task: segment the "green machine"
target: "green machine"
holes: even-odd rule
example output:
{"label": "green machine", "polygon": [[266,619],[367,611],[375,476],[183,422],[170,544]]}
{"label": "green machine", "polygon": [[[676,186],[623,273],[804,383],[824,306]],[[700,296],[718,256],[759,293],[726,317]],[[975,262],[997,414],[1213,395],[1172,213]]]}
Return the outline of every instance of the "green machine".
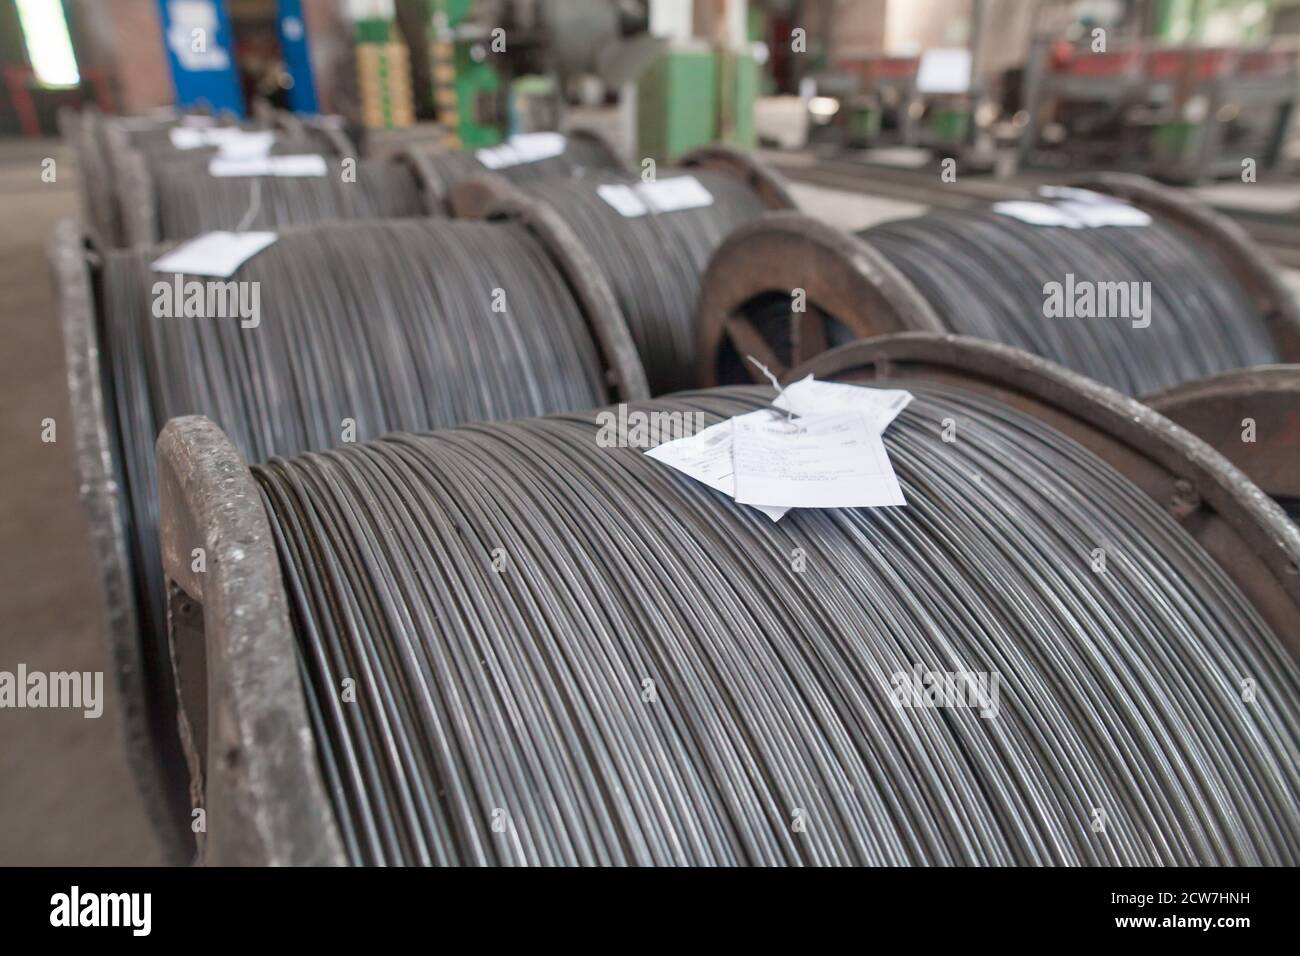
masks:
{"label": "green machine", "polygon": [[502,81],[490,58],[482,56],[483,41],[475,39],[458,39],[453,42],[453,61],[455,72],[455,89],[459,121],[458,130],[462,145],[468,149],[495,145],[501,142],[504,120],[502,108]]}
{"label": "green machine", "polygon": [[755,145],[754,105],[759,92],[760,67],[749,51],[721,51],[699,44],[668,45],[647,64],[636,81],[636,129],[639,155],[667,163],[693,148],[719,141],[747,148]]}
{"label": "green machine", "polygon": [[469,19],[474,0],[432,0],[433,41],[430,46],[432,79],[439,122],[456,130],[461,147],[479,148],[501,143],[504,120],[502,80],[490,52],[492,39],[489,28]]}

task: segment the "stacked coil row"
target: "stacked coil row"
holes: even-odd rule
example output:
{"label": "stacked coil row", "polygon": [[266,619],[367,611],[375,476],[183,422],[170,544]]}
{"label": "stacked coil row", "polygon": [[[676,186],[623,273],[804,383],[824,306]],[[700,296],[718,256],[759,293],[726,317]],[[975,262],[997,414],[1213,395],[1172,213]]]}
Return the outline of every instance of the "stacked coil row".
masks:
{"label": "stacked coil row", "polygon": [[[1137,395],[1228,367],[1286,357],[1287,310],[1269,285],[1170,214],[1139,231],[1042,235],[978,212],[882,226],[855,240],[793,218],[781,181],[733,151],[706,149],[658,178],[693,177],[709,202],[631,213],[606,199],[607,187],[641,188],[597,141],[572,136],[563,154],[488,171],[477,156],[404,156],[330,189],[209,179],[166,152],[166,132],[140,130],[163,235],[266,227],[278,238],[224,281],[257,297],[252,311],[185,313],[188,290],[213,283],[152,270],[166,243],[86,256],[78,227],[64,226],[55,247],[82,470],[143,783],[174,853],[210,862],[492,865],[1293,864],[1300,860],[1300,531],[1228,462],[1150,409],[1019,347]],[[734,375],[752,357],[776,373],[908,388],[916,398],[884,436],[907,502],[905,508],[800,510],[775,523],[647,457],[629,432],[605,433],[628,409],[709,424],[772,402],[774,391],[751,386],[647,397]],[[1140,350],[1111,327],[1064,334],[1025,317],[1045,270],[1144,283],[1176,318]],[[974,696],[945,707],[912,692],[926,674],[978,677]],[[902,335],[826,350],[843,338],[915,327],[981,336]],[[282,122],[285,149],[305,148],[304,129]],[[191,804],[206,809],[207,830],[193,843]],[[805,288],[812,312],[790,308],[794,288]]]}

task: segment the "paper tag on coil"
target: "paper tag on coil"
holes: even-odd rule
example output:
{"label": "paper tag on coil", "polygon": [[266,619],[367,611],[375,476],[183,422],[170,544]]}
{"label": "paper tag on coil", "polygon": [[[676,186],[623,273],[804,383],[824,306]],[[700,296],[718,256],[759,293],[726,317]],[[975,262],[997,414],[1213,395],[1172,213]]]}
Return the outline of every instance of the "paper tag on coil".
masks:
{"label": "paper tag on coil", "polygon": [[904,390],[867,387],[841,383],[818,381],[810,375],[787,386],[773,402],[774,407],[802,416],[814,416],[847,412],[858,412],[866,417],[870,429],[882,433],[914,397]]}
{"label": "paper tag on coil", "polygon": [[650,209],[657,212],[668,212],[709,206],[714,202],[711,194],[696,177],[687,175],[657,180],[653,182],[640,183],[636,187],[637,194]]}
{"label": "paper tag on coil", "polygon": [[563,154],[566,148],[566,138],[563,134],[552,132],[514,135],[501,145],[477,150],[475,154],[479,162],[488,169],[495,170],[535,162]]}
{"label": "paper tag on coil", "polygon": [[1069,228],[1079,228],[1081,223],[1073,216],[1053,203],[1020,200],[993,202],[991,209],[995,213],[1013,218],[1030,225]]}
{"label": "paper tag on coil", "polygon": [[252,257],[276,241],[276,232],[235,232],[217,231],[210,232],[183,243],[154,261],[150,266],[154,271],[171,274],[176,273],[228,278]]}
{"label": "paper tag on coil", "polygon": [[649,213],[649,209],[633,189],[629,185],[613,184],[604,184],[597,187],[597,194],[607,203],[622,215],[629,218],[643,216]]}
{"label": "paper tag on coil", "polygon": [[608,184],[597,187],[597,194],[623,216],[630,218],[644,216],[651,212],[664,213],[707,206],[713,203],[712,195],[695,176],[678,176],[635,185]]}
{"label": "paper tag on coil", "polygon": [[217,156],[209,160],[208,173],[217,178],[264,176],[299,177],[324,177],[329,173],[324,157],[317,154],[296,154],[262,157],[233,158]]}
{"label": "paper tag on coil", "polygon": [[798,508],[879,507],[906,504],[879,431],[872,428],[868,417],[858,411],[791,420],[769,412],[760,417],[749,415],[733,419],[733,457],[735,497],[739,503],[777,507]]}
{"label": "paper tag on coil", "polygon": [[[733,439],[732,419],[711,426],[692,436],[664,443],[646,451],[646,455],[683,473],[707,486],[734,498],[734,479],[732,453]],[[789,509],[755,506],[773,520],[778,520]]]}

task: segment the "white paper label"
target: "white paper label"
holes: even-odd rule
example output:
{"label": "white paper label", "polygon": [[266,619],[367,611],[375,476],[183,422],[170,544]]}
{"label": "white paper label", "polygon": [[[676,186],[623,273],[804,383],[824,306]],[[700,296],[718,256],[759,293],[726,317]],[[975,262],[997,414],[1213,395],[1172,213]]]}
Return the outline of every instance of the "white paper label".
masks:
{"label": "white paper label", "polygon": [[1151,217],[1141,209],[1122,203],[1100,203],[1070,201],[1058,203],[1058,207],[1066,214],[1077,220],[1081,227],[1094,228],[1106,226],[1115,227],[1141,227],[1151,224]]}
{"label": "white paper label", "polygon": [[993,211],[1036,226],[1071,228],[1095,228],[1104,226],[1137,227],[1149,225],[1152,217],[1135,207],[1089,191],[1058,187],[1043,187],[1044,194],[1049,188],[1060,194],[1069,194],[1073,197],[1054,202],[1008,201],[993,203]]}
{"label": "white paper label", "polygon": [[169,131],[169,139],[174,147],[181,150],[189,150],[208,145],[208,141],[205,130],[191,127],[172,127]]}
{"label": "white paper label", "polygon": [[217,147],[219,156],[229,158],[248,158],[268,155],[275,141],[275,131],[247,131],[237,127],[222,127],[200,128],[174,127],[169,130],[169,139],[177,149],[186,150],[209,146]]}
{"label": "white paper label", "polygon": [[639,197],[655,212],[667,212],[708,206],[713,203],[713,197],[703,185],[693,176],[678,176],[640,184],[636,187]]}
{"label": "white paper label", "polygon": [[1017,200],[995,202],[991,209],[996,213],[1014,218],[1031,225],[1071,228],[1078,228],[1080,223],[1057,206],[1049,203]]}
{"label": "white paper label", "polygon": [[273,243],[278,235],[273,232],[243,232],[237,233],[220,231],[205,234],[182,244],[153,262],[151,268],[156,271],[171,274],[179,273],[228,278],[246,261]]}
{"label": "white paper label", "polygon": [[269,155],[275,141],[275,135],[273,131],[246,132],[238,129],[239,136],[222,136],[217,139],[218,155],[227,158],[240,158],[263,157]]}
{"label": "white paper label", "polygon": [[566,137],[562,134],[551,132],[514,135],[505,143],[495,147],[481,149],[476,152],[476,157],[483,166],[493,170],[534,162],[560,155],[566,150]]}
{"label": "white paper label", "polygon": [[257,176],[308,177],[325,177],[328,171],[324,157],[314,154],[290,155],[240,158],[214,157],[209,161],[208,170],[210,175],[220,178]]}
{"label": "white paper label", "polygon": [[[664,443],[644,453],[650,457],[679,471],[709,487],[734,498],[734,479],[732,455],[733,433],[731,419],[711,426],[692,436]],[[781,508],[760,507],[773,521],[777,520],[789,509]],[[761,411],[753,414],[768,416],[769,412]]]}
{"label": "white paper label", "polygon": [[624,217],[637,217],[647,215],[649,209],[630,186],[622,185],[604,184],[597,187],[597,194]]}
{"label": "white paper label", "polygon": [[802,419],[793,422],[769,412],[764,417],[742,416],[732,420],[735,497],[737,502],[772,507],[804,507],[821,508],[898,506],[906,504],[879,432],[870,427],[866,415],[855,412]]}
{"label": "white paper label", "polygon": [[603,185],[597,188],[598,195],[622,215],[629,218],[643,216],[652,211],[662,213],[707,206],[713,203],[712,194],[693,176],[679,176],[635,185]]}
{"label": "white paper label", "polygon": [[816,416],[855,412],[864,415],[870,429],[882,433],[914,397],[905,390],[875,388],[816,380],[810,375],[785,388],[773,403],[775,407],[792,412],[800,416]]}

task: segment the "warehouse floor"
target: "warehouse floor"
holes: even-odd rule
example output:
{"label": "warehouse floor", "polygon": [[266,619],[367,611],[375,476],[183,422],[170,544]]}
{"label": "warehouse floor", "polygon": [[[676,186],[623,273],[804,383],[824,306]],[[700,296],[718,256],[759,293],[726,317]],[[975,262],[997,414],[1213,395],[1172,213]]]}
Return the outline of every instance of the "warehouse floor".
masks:
{"label": "warehouse floor", "polygon": [[[0,322],[6,346],[0,353],[0,536],[0,618],[5,623],[0,645],[0,670],[14,672],[20,663],[35,671],[105,671],[106,704],[101,719],[84,719],[79,711],[0,709],[0,864],[150,864],[160,860],[133,788],[122,751],[118,714],[100,622],[101,611],[73,469],[74,441],[68,416],[61,343],[47,271],[45,243],[56,220],[76,213],[75,174],[66,155],[54,143],[0,142]],[[920,214],[926,208],[916,203],[795,183],[791,190],[806,213],[843,229],[858,229],[885,219]],[[57,182],[41,183],[41,161],[49,155],[59,159]],[[41,421],[47,417],[57,420],[57,440],[51,444],[41,442]]]}
{"label": "warehouse floor", "polygon": [[[72,710],[0,710],[0,864],[148,864],[160,861],[123,758],[117,707],[100,626],[101,611],[73,469],[74,438],[69,423],[60,336],[45,259],[45,242],[56,220],[76,212],[74,170],[55,144],[7,141],[0,149],[0,332],[5,344],[0,353],[0,594],[0,670],[14,672],[20,663],[35,671],[105,671],[103,716],[91,720]],[[56,183],[41,182],[41,160],[49,156],[58,160]],[[41,421],[56,419],[55,443],[41,443]]]}

